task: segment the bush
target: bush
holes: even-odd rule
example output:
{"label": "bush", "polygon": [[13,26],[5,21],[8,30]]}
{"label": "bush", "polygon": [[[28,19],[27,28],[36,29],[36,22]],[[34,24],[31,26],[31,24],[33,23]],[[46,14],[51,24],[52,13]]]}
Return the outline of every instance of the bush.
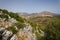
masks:
{"label": "bush", "polygon": [[20,22],[24,22],[24,19],[16,14],[17,13],[10,12],[9,15],[13,18]]}
{"label": "bush", "polygon": [[21,23],[19,23],[18,25],[17,23],[17,28],[20,29],[25,27],[25,24]]}
{"label": "bush", "polygon": [[7,29],[10,30],[14,33],[12,34],[15,34],[19,31],[17,30],[16,29],[14,26],[12,26]]}

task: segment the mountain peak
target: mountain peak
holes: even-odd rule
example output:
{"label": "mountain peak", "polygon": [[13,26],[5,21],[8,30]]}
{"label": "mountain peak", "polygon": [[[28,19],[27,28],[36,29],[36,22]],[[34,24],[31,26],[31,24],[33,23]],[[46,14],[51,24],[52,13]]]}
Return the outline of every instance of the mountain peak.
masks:
{"label": "mountain peak", "polygon": [[51,17],[55,15],[54,13],[47,11],[42,11],[44,12],[40,12],[39,15],[42,16],[50,16]]}
{"label": "mountain peak", "polygon": [[48,11],[44,11],[39,14],[49,14],[47,15],[55,14],[53,13]]}

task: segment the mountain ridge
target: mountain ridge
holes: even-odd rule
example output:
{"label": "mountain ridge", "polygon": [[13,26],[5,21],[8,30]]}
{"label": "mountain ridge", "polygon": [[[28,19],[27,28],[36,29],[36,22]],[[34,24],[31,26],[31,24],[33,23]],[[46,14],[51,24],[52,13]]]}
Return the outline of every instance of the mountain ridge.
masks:
{"label": "mountain ridge", "polygon": [[23,13],[19,14],[21,13],[17,14],[20,15],[24,17],[29,17],[40,16],[59,16],[60,14],[58,14],[46,11],[42,11],[44,12],[36,13],[30,13],[32,14],[25,13],[21,14]]}

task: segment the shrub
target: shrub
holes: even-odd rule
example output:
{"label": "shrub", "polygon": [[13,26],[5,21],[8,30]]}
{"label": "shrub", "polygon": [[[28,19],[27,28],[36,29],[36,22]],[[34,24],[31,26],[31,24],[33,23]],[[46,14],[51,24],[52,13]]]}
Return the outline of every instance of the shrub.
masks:
{"label": "shrub", "polygon": [[7,29],[10,30],[14,33],[12,34],[15,34],[19,31],[17,30],[16,29],[14,26],[12,26]]}

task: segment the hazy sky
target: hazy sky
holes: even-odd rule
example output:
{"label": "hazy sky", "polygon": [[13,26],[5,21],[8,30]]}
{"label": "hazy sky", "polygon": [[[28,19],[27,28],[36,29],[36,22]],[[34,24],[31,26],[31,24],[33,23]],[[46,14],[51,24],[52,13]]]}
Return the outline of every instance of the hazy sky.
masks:
{"label": "hazy sky", "polygon": [[17,12],[22,12],[33,13],[37,12],[48,11],[56,13],[60,13],[60,0],[0,0],[0,8],[2,9],[6,9],[10,11]]}

